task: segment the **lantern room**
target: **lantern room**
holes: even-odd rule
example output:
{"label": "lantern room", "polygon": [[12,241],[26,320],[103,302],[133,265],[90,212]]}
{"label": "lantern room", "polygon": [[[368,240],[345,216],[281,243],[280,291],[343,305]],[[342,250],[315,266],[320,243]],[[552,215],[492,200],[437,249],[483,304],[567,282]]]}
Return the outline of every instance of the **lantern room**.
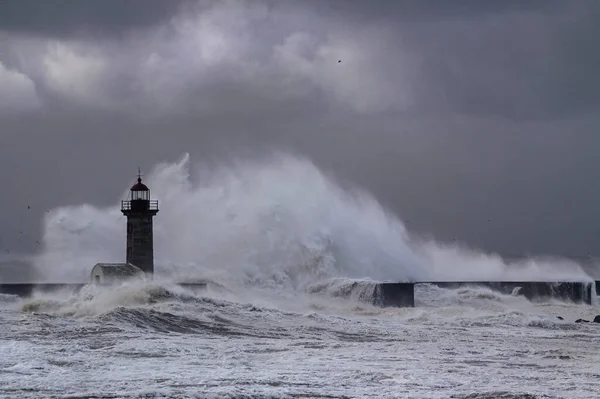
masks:
{"label": "lantern room", "polygon": [[122,202],[122,211],[127,216],[129,212],[150,211],[154,214],[158,211],[158,201],[154,200],[150,200],[150,191],[148,187],[142,183],[141,173],[138,173],[137,183],[134,184],[130,189],[130,194],[128,199]]}
{"label": "lantern room", "polygon": [[131,192],[131,199],[132,201],[139,200],[149,201],[150,199],[150,191],[148,187],[144,184],[143,184],[140,176],[138,176],[137,183],[132,186],[130,190]]}

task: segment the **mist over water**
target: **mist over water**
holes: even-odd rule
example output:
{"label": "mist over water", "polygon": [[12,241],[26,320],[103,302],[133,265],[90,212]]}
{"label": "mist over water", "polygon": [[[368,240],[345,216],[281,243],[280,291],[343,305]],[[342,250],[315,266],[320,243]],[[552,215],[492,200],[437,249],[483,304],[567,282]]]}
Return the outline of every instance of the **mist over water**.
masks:
{"label": "mist over water", "polygon": [[[502,258],[461,247],[412,238],[400,218],[387,211],[369,194],[358,189],[343,189],[308,160],[280,152],[260,161],[241,160],[216,167],[198,165],[197,179],[190,177],[190,156],[186,153],[178,162],[157,164],[144,180],[150,188],[153,199],[158,199],[160,211],[155,219],[155,267],[157,275],[174,279],[195,278],[209,279],[230,287],[247,287],[280,290],[301,290],[309,285],[335,278],[406,281],[459,280],[549,280],[590,279],[576,263],[565,260],[531,260],[518,264],[507,264]],[[125,218],[121,214],[118,201],[128,196],[126,189],[112,207],[98,208],[87,204],[57,208],[48,213],[44,222],[43,251],[35,258],[34,265],[41,279],[56,281],[88,281],[91,267],[97,262],[123,262],[125,258]]]}

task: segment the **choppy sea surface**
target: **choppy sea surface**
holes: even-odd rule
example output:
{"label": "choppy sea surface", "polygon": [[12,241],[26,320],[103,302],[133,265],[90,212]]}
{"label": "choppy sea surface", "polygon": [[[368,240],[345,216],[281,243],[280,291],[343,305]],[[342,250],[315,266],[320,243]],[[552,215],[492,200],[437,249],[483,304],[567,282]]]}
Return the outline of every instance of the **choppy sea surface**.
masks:
{"label": "choppy sea surface", "polygon": [[579,318],[591,320],[600,312],[600,307],[559,302],[533,303],[520,296],[501,295],[484,288],[442,289],[424,285],[416,290],[416,308],[378,308],[351,298],[334,298],[326,293],[318,294],[255,292],[251,290],[232,292],[223,287],[211,286],[205,291],[192,292],[164,283],[128,285],[100,290],[90,285],[76,295],[58,294],[24,300],[5,295],[0,298],[0,397],[8,398],[425,398],[600,398],[600,323],[574,323]]}

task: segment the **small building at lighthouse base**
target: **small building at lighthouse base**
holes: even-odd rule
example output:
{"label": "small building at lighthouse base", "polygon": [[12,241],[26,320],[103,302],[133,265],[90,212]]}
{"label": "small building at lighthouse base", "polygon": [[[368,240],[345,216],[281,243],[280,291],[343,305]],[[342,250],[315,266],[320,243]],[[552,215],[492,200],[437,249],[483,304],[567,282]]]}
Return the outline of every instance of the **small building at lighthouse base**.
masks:
{"label": "small building at lighthouse base", "polygon": [[119,283],[128,280],[146,280],[146,275],[142,270],[136,266],[130,263],[98,263],[92,268],[91,275],[91,281],[94,283],[104,284],[109,283]]}

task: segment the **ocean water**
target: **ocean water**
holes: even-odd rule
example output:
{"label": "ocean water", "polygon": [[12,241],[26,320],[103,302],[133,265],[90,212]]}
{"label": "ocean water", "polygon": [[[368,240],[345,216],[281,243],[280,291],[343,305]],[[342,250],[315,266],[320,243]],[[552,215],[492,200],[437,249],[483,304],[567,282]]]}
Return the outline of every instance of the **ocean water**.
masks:
{"label": "ocean water", "polygon": [[[462,245],[450,245],[413,238],[400,219],[381,207],[374,198],[357,189],[343,189],[307,160],[283,154],[258,162],[240,161],[218,166],[197,165],[193,175],[188,154],[176,162],[159,164],[146,179],[161,206],[155,225],[156,281],[131,283],[108,288],[86,287],[79,293],[40,294],[27,299],[0,295],[0,398],[367,398],[600,398],[600,323],[575,323],[576,318],[591,320],[600,313],[597,299],[592,306],[561,302],[533,303],[520,296],[502,295],[483,288],[442,289],[427,285],[418,286],[415,308],[377,308],[359,300],[377,281],[533,279],[592,279],[576,263],[559,259],[534,259],[513,263]],[[85,204],[55,209],[45,215],[42,251],[34,261],[41,280],[86,281],[93,263],[124,260],[125,220],[120,217],[117,197],[114,206],[104,209]],[[211,281],[206,291],[185,291],[169,281],[198,278]],[[355,281],[361,281],[354,296],[339,298],[334,293]],[[314,287],[328,287],[315,293]]]}
{"label": "ocean water", "polygon": [[600,311],[598,307],[560,303],[534,304],[523,298],[501,295],[485,289],[444,290],[425,285],[417,290],[417,307],[408,309],[377,308],[353,300],[297,294],[294,298],[280,299],[249,292],[236,294],[220,287],[192,294],[163,283],[146,285],[129,285],[103,292],[91,287],[74,296],[37,297],[25,301],[3,298],[0,331],[0,398],[185,398],[189,397],[324,398],[451,398],[599,398],[600,386],[600,323],[573,323],[578,318],[592,319]]}

